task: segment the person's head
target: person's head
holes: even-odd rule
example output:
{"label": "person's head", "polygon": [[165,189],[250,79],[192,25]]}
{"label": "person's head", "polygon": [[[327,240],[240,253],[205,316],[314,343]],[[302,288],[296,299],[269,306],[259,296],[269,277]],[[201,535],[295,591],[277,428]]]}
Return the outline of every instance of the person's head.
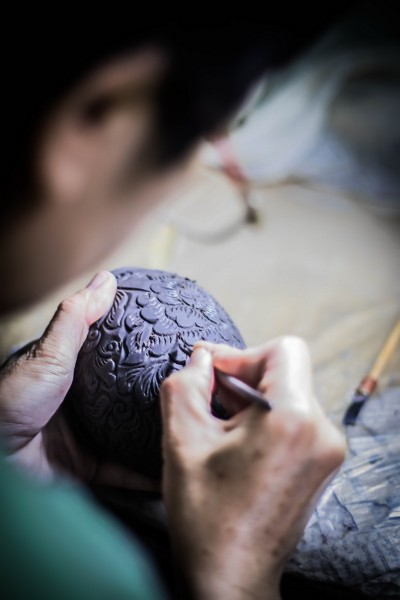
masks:
{"label": "person's head", "polygon": [[277,21],[257,18],[218,21],[196,17],[166,21],[150,18],[137,24],[120,15],[101,15],[102,27],[94,22],[90,28],[79,29],[72,19],[50,20],[21,25],[21,19],[10,21],[3,19],[2,54],[2,81],[3,85],[2,130],[3,157],[0,172],[0,198],[2,213],[2,243],[0,248],[1,312],[11,310],[36,299],[67,279],[93,266],[155,201],[163,197],[195,145],[204,136],[215,133],[231,115],[251,85],[264,71],[282,65],[310,39],[332,15],[328,14],[306,28],[283,18]]}

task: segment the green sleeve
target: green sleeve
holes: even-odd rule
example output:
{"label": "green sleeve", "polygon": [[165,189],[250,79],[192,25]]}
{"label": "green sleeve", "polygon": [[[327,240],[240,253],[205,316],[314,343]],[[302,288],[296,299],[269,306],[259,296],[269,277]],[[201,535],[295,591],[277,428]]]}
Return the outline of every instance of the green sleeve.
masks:
{"label": "green sleeve", "polygon": [[84,492],[68,482],[60,482],[55,485],[41,485],[17,471],[0,458],[0,596],[8,600],[37,598],[41,600],[109,600],[130,599],[157,600],[165,598],[156,575],[152,569],[143,549],[115,522],[99,509]]}

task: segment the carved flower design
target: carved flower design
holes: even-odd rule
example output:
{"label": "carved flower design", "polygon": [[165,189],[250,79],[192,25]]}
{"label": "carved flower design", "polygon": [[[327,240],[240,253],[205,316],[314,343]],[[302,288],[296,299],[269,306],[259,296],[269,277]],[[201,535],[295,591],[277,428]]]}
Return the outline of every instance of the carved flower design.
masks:
{"label": "carved flower design", "polygon": [[217,342],[223,342],[238,347],[245,347],[240,334],[228,315],[213,297],[191,280],[170,273],[140,269],[121,269],[114,272],[118,282],[117,294],[109,313],[92,326],[78,359],[75,378],[71,393],[76,410],[92,439],[104,451],[144,474],[159,475],[161,467],[161,420],[159,402],[159,394],[162,381],[171,373],[182,368],[188,361],[195,341],[202,339]]}

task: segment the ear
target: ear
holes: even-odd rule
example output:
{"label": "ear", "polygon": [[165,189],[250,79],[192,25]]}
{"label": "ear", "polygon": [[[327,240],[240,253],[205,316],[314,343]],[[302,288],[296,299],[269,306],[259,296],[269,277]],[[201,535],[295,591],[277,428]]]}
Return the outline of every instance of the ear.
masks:
{"label": "ear", "polygon": [[150,134],[154,119],[156,90],[166,69],[166,58],[161,50],[151,48],[112,60],[87,77],[53,113],[44,128],[39,144],[37,167],[39,182],[47,198],[52,202],[71,204],[92,196],[98,190],[103,193],[114,186],[126,166],[128,158],[132,161]]}

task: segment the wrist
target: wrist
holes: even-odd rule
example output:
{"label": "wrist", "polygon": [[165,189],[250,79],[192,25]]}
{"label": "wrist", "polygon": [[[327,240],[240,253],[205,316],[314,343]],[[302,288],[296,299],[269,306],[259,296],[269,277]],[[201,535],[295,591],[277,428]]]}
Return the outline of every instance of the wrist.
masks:
{"label": "wrist", "polygon": [[280,589],[281,569],[268,568],[268,562],[267,557],[261,555],[261,559],[246,560],[247,557],[229,557],[225,547],[225,552],[218,554],[218,558],[214,557],[204,549],[201,558],[182,565],[182,555],[180,555],[181,572],[188,592],[188,596],[194,600],[208,600],[212,598],[216,600],[281,600]]}
{"label": "wrist", "polygon": [[279,583],[273,582],[267,580],[259,581],[250,581],[247,577],[243,581],[233,573],[224,577],[216,573],[203,572],[205,573],[197,573],[195,577],[187,578],[186,583],[190,597],[194,600],[209,600],[211,597],[214,600],[281,600],[280,589]]}

